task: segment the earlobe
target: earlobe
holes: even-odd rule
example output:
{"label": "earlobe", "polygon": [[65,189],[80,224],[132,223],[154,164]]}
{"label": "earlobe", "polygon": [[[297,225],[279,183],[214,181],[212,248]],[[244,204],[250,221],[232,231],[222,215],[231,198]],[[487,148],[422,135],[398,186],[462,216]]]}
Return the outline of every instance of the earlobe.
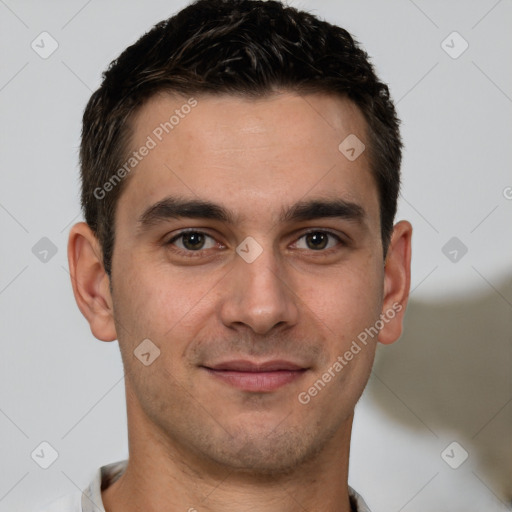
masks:
{"label": "earlobe", "polygon": [[103,265],[101,248],[99,242],[89,226],[84,221],[74,225],[71,229],[68,241],[68,260],[73,291],[78,307],[89,323],[91,331],[96,338],[103,341],[112,341],[117,339],[113,315],[112,300],[109,285],[109,277],[106,273]]}
{"label": "earlobe", "polygon": [[412,227],[408,221],[400,221],[394,227],[392,238],[388,250],[384,271],[384,294],[381,318],[384,324],[378,335],[378,340],[384,344],[390,344],[398,340],[401,335],[404,316],[408,300],[410,288],[410,274]]}

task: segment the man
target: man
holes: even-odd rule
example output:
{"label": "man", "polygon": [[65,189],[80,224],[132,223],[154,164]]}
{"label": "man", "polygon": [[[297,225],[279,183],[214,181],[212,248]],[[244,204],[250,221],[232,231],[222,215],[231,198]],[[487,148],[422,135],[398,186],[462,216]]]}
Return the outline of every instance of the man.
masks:
{"label": "man", "polygon": [[74,225],[70,232],[68,252],[74,295],[96,338],[105,341],[118,340],[124,366],[130,460],[103,466],[84,493],[58,501],[48,511],[168,512],[239,511],[294,512],[298,510],[344,512],[369,510],[361,497],[348,486],[348,460],[354,408],[368,380],[377,343],[390,344],[399,338],[410,286],[411,226],[406,220],[393,225],[400,182],[401,143],[395,111],[386,86],[379,81],[365,54],[346,31],[275,1],[232,0],[199,0],[155,27],[111,64],[99,89],[92,96],[84,114],[81,151],[82,201],[86,222]]}

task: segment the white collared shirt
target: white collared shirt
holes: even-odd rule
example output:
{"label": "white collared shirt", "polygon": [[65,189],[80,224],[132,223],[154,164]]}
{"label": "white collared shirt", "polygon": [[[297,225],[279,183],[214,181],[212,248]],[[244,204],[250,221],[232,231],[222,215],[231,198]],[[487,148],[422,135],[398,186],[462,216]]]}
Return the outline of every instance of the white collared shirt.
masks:
{"label": "white collared shirt", "polygon": [[[40,512],[105,512],[101,494],[101,488],[105,489],[116,481],[123,473],[126,468],[128,460],[124,460],[103,466],[98,469],[92,481],[82,494],[78,492],[66,495],[55,501],[46,507],[40,510]],[[360,495],[349,486],[349,495],[351,504],[354,512],[370,512],[368,507]]]}

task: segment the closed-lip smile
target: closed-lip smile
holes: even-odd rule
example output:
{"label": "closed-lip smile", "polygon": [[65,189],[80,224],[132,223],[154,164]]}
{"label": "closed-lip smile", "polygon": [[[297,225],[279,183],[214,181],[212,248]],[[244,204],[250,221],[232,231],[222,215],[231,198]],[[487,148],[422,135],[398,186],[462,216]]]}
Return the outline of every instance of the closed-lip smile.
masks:
{"label": "closed-lip smile", "polygon": [[284,360],[270,360],[262,362],[239,359],[201,366],[208,371],[210,375],[244,391],[255,392],[270,392],[276,390],[281,387],[298,379],[308,370],[308,368],[292,362]]}

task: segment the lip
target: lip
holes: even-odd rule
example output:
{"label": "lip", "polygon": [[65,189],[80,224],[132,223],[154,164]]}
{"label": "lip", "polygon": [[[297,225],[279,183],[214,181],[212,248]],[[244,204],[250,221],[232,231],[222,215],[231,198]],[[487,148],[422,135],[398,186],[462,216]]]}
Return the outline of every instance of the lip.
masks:
{"label": "lip", "polygon": [[300,378],[308,369],[289,361],[281,360],[274,360],[262,362],[256,362],[245,360],[231,360],[203,367],[209,374],[218,379],[243,391],[258,392],[269,392],[274,391]]}
{"label": "lip", "polygon": [[263,362],[254,362],[247,360],[231,360],[205,367],[213,370],[226,371],[253,372],[267,372],[283,370],[293,371],[306,369],[300,365],[284,360],[271,360]]}

